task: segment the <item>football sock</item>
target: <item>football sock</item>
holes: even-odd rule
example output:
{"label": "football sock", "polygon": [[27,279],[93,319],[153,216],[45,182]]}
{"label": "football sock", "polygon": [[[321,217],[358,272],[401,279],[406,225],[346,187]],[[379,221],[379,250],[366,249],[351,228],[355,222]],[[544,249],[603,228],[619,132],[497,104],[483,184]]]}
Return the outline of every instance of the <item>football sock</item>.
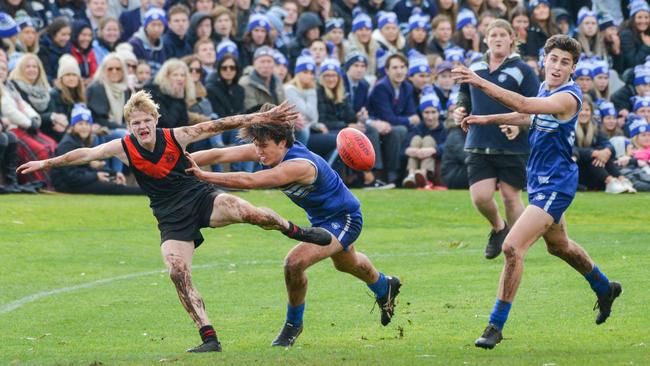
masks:
{"label": "football sock", "polygon": [[593,270],[585,275],[584,276],[589,283],[593,291],[599,296],[603,296],[607,294],[609,290],[609,281],[607,277],[602,273],[595,264]]}
{"label": "football sock", "polygon": [[216,337],[216,332],[212,326],[211,325],[207,325],[200,328],[199,333],[203,342],[205,342],[212,339],[214,340],[218,339]]}
{"label": "football sock", "polygon": [[290,221],[288,221],[289,227],[286,229],[282,231],[282,233],[291,238],[293,238],[298,234],[301,229]]}
{"label": "football sock", "polygon": [[388,281],[384,274],[380,272],[379,273],[379,278],[375,283],[366,285],[373,291],[373,292],[377,298],[380,298],[384,296],[388,290]]}
{"label": "football sock", "polygon": [[501,331],[504,326],[506,321],[512,304],[501,300],[497,299],[493,309],[490,315],[490,323],[494,325]]}
{"label": "football sock", "polygon": [[287,303],[287,311],[286,322],[290,324],[295,327],[301,326],[303,322],[303,316],[305,307],[305,303],[294,307]]}

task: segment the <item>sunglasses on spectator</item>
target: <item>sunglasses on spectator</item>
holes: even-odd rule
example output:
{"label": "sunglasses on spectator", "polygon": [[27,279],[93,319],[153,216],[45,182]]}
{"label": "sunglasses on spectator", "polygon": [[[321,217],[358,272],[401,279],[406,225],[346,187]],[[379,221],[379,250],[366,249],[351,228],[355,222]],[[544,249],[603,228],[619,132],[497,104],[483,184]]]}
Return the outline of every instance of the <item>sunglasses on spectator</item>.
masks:
{"label": "sunglasses on spectator", "polygon": [[110,72],[122,71],[122,68],[120,67],[109,67],[108,66],[107,71]]}
{"label": "sunglasses on spectator", "polygon": [[219,68],[223,71],[234,71],[236,70],[236,66],[234,65],[223,65]]}
{"label": "sunglasses on spectator", "polygon": [[127,67],[130,69],[137,69],[137,64],[127,64]]}
{"label": "sunglasses on spectator", "polygon": [[202,71],[202,69],[200,68],[189,68],[190,73],[201,73]]}

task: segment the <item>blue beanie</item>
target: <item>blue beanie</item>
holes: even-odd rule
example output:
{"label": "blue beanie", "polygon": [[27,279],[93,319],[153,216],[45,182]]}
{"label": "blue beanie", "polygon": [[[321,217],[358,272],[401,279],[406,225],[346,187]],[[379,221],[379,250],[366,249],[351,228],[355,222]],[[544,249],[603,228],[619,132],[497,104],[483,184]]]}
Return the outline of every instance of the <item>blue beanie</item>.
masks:
{"label": "blue beanie", "polygon": [[534,9],[534,8],[540,5],[544,4],[550,8],[551,6],[550,1],[548,0],[530,0],[528,5],[528,9],[531,13]]}
{"label": "blue beanie", "polygon": [[250,16],[247,27],[246,31],[251,32],[254,28],[259,27],[263,27],[268,33],[271,29],[270,22],[267,16],[263,14],[256,13],[251,15]]}
{"label": "blue beanie", "polygon": [[638,109],[646,107],[650,107],[650,97],[635,97],[634,99],[633,108],[633,112],[636,112]]}
{"label": "blue beanie", "polygon": [[220,42],[217,46],[216,53],[217,51],[216,57],[217,61],[220,61],[226,54],[230,54],[232,55],[237,59],[239,58],[239,54],[237,46],[235,43],[229,40],[225,39]]}
{"label": "blue beanie", "polygon": [[328,33],[335,29],[343,29],[344,27],[344,20],[341,18],[329,18],[325,23],[325,33]]}
{"label": "blue beanie", "polygon": [[410,32],[414,30],[415,29],[423,29],[426,31],[428,31],[430,27],[429,20],[430,20],[428,16],[420,14],[414,14],[409,17],[408,26],[408,32]]}
{"label": "blue beanie", "polygon": [[71,117],[70,126],[72,126],[81,121],[85,121],[91,124],[93,123],[92,115],[90,110],[83,103],[79,103],[74,105],[71,113]]}
{"label": "blue beanie", "polygon": [[151,7],[145,14],[145,17],[143,25],[145,29],[150,22],[158,20],[161,21],[164,25],[166,28],[168,24],[165,13],[163,10],[155,7]]}
{"label": "blue beanie", "polygon": [[465,52],[463,48],[457,47],[451,47],[444,50],[445,61],[452,62],[458,61],[459,62],[464,62],[464,54]]}
{"label": "blue beanie", "polygon": [[650,126],[644,117],[640,116],[633,116],[634,119],[633,119],[629,125],[629,132],[630,138],[632,138],[641,133],[646,132],[650,132]]}
{"label": "blue beanie", "polygon": [[378,28],[380,29],[384,27],[385,25],[389,24],[393,24],[398,25],[398,21],[397,16],[394,12],[387,12],[381,11],[377,14],[378,18]]}
{"label": "blue beanie", "polygon": [[281,52],[276,50],[273,57],[275,57],[274,58],[276,65],[283,65],[288,67],[288,61],[285,55]]}
{"label": "blue beanie", "polygon": [[598,15],[598,21],[599,31],[603,31],[610,27],[615,26],[616,26],[613,19],[607,14],[603,13]]}
{"label": "blue beanie", "polygon": [[609,102],[604,102],[600,104],[599,108],[601,117],[610,116],[618,117],[617,116],[617,112],[615,107],[613,103]]}
{"label": "blue beanie", "polygon": [[345,70],[347,70],[354,64],[358,62],[361,62],[368,66],[368,59],[364,54],[357,50],[353,50],[347,54],[346,57],[344,65]]}
{"label": "blue beanie", "polygon": [[475,15],[474,12],[466,8],[462,8],[458,14],[457,16],[456,25],[456,30],[460,30],[465,26],[469,24],[476,26],[478,23]]}
{"label": "blue beanie", "polygon": [[342,71],[340,67],[340,63],[337,59],[331,58],[326,58],[321,64],[320,69],[320,73],[322,74],[327,71],[333,71],[337,72],[339,76],[343,75]]}
{"label": "blue beanie", "polygon": [[646,84],[650,84],[650,69],[644,65],[639,65],[634,68],[634,78],[633,82],[634,86],[642,85]]}
{"label": "blue beanie", "polygon": [[585,18],[589,17],[593,17],[597,20],[598,19],[597,14],[596,12],[590,10],[586,7],[583,7],[579,10],[577,18],[577,23],[576,23],[578,26],[583,22]]}
{"label": "blue beanie", "polygon": [[8,14],[4,12],[0,12],[0,38],[8,38],[18,34],[20,30],[17,24],[13,18]]}
{"label": "blue beanie", "polygon": [[[351,27],[352,32],[355,32],[360,29],[365,28],[372,30],[373,26],[371,18],[367,14],[362,12],[363,11],[358,11],[354,17],[352,23],[352,29]],[[359,8],[355,8],[356,11]]]}
{"label": "blue beanie", "polygon": [[425,56],[416,50],[412,48],[408,53],[408,76],[412,76],[419,73],[425,73],[430,74],[431,70],[429,65],[428,60]]}
{"label": "blue beanie", "polygon": [[637,12],[642,11],[649,12],[650,14],[650,8],[647,3],[646,0],[634,0],[627,6],[630,10],[630,18],[633,18]]}
{"label": "blue beanie", "polygon": [[609,65],[607,61],[599,58],[595,58],[592,62],[593,66],[592,73],[594,77],[598,75],[603,74],[609,75]]}
{"label": "blue beanie", "polygon": [[585,59],[578,61],[574,75],[576,79],[584,76],[589,77],[593,79],[594,75],[593,74],[593,65],[589,59]]}
{"label": "blue beanie", "polygon": [[440,101],[437,95],[433,90],[427,92],[420,98],[419,111],[422,112],[427,108],[429,107],[433,107],[440,111],[441,105],[440,106]]}
{"label": "blue beanie", "polygon": [[294,71],[294,75],[306,71],[310,71],[315,73],[316,69],[316,64],[314,59],[310,53],[308,49],[303,49],[300,55],[296,60]]}

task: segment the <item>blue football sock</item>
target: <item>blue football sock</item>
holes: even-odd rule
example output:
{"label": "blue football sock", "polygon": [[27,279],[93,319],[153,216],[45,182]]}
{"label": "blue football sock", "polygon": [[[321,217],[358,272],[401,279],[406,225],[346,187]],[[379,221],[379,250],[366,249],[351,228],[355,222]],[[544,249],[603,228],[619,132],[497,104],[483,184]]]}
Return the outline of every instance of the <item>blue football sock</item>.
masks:
{"label": "blue football sock", "polygon": [[366,285],[373,291],[373,292],[377,298],[380,298],[384,296],[388,290],[388,281],[383,273],[379,272],[379,278],[375,283]]}
{"label": "blue football sock", "polygon": [[589,283],[592,289],[598,296],[602,296],[607,294],[609,290],[609,281],[607,277],[602,273],[595,264],[593,270],[584,276]]}
{"label": "blue football sock", "polygon": [[303,316],[305,307],[305,303],[295,307],[287,303],[287,311],[286,322],[296,327],[302,326],[303,320]]}
{"label": "blue football sock", "polygon": [[498,299],[497,300],[490,315],[490,323],[495,325],[499,330],[502,330],[508,317],[509,312],[512,304]]}

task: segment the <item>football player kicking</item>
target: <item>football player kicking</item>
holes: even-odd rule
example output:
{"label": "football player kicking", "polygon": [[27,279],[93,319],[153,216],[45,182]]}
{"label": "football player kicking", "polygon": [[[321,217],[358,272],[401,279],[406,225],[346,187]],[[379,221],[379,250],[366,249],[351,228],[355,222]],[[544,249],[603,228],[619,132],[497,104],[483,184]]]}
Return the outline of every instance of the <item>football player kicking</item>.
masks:
{"label": "football player kicking", "polygon": [[[284,274],[288,297],[287,313],[285,323],[278,336],[272,342],[272,346],[292,346],[303,329],[303,317],[308,280],[305,271],[314,264],[329,257],[337,270],[351,274],[366,283],[373,292],[380,307],[382,326],[389,324],[394,314],[395,298],[399,293],[401,284],[398,278],[384,275],[376,270],[366,255],[356,251],[353,244],[360,234],[363,223],[359,201],[346,187],[336,172],[332,170],[324,159],[308,150],[304,145],[294,140],[293,126],[285,124],[253,124],[240,129],[240,137],[253,143],[228,148],[200,151],[191,155],[192,168],[187,169],[200,179],[225,187],[249,189],[262,188],[279,188],[297,205],[306,211],[308,218],[313,226],[323,228],[331,233],[331,242],[325,246],[310,245],[308,241],[300,243],[289,252],[284,263]],[[263,166],[262,170],[252,173],[213,173],[203,171],[197,166],[238,161],[259,161]],[[268,109],[271,105],[267,104],[261,110]]]}
{"label": "football player kicking", "polygon": [[473,85],[510,109],[513,113],[481,116],[473,115],[464,118],[462,122],[463,128],[467,128],[467,124],[485,124],[532,125],[529,135],[531,152],[527,167],[528,178],[527,187],[529,203],[506,237],[503,246],[505,262],[500,280],[497,299],[491,314],[489,323],[481,337],[476,340],[475,346],[490,349],[502,340],[502,330],[521,280],[525,253],[542,236],[549,252],[565,261],[585,277],[597,297],[598,313],[595,324],[602,324],[610,315],[613,302],[622,292],[621,284],[610,281],[598,268],[584,249],[568,237],[564,213],[574,198],[578,182],[578,168],[572,157],[572,148],[575,137],[575,126],[582,104],[582,94],[580,88],[571,79],[580,55],[580,44],[572,38],[562,35],[556,35],[548,39],[544,47],[545,55],[544,61],[545,81],[540,87],[537,98],[529,98],[504,89],[481,78],[468,68],[460,66],[451,71],[457,81]]}
{"label": "football player kicking", "polygon": [[236,223],[249,223],[268,230],[277,230],[294,239],[322,245],[331,242],[331,235],[323,229],[297,227],[269,209],[255,207],[248,202],[232,195],[219,192],[215,187],[185,172],[189,165],[183,153],[188,144],[211,137],[224,131],[248,126],[259,122],[284,124],[288,125],[298,116],[289,104],[283,104],[267,112],[228,117],[191,126],[172,129],[156,129],[159,116],[158,107],[147,93],[141,91],[133,95],[124,107],[124,116],[131,134],[120,140],[114,140],[92,148],[80,148],[51,159],[28,162],[17,169],[18,173],[26,174],[36,170],[62,166],[86,164],[91,161],[117,157],[130,167],[139,185],[150,198],[150,205],[157,220],[161,238],[161,252],[165,263],[183,306],[197,326],[203,343],[187,352],[208,352],[221,351],[221,345],[206,313],[204,302],[191,280],[191,264],[194,251],[204,241],[199,229],[206,227],[220,227]]}

